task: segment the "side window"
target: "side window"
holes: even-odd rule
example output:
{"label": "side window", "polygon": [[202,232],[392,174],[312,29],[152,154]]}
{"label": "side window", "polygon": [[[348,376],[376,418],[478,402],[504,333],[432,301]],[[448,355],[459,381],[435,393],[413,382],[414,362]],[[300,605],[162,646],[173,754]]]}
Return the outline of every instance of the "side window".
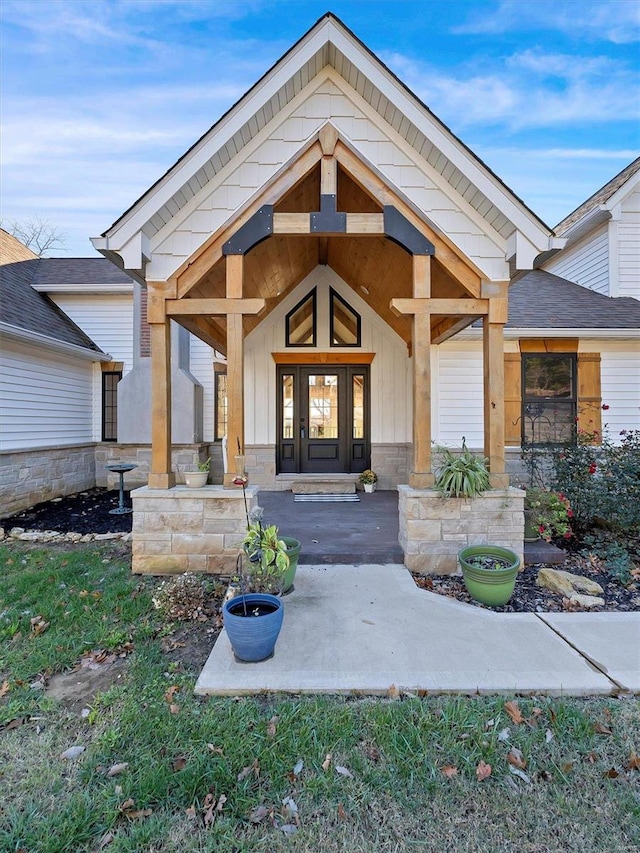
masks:
{"label": "side window", "polygon": [[102,373],[102,441],[117,441],[117,385],[122,377],[122,371],[106,371]]}
{"label": "side window", "polygon": [[215,440],[222,440],[227,431],[227,377],[226,373],[220,372],[215,372]]}
{"label": "side window", "polygon": [[577,400],[576,359],[575,354],[537,353],[522,353],[522,443],[539,445],[565,443],[574,441],[576,433]]}
{"label": "side window", "polygon": [[286,346],[305,347],[316,347],[316,291],[315,289],[301,300],[286,316]]}

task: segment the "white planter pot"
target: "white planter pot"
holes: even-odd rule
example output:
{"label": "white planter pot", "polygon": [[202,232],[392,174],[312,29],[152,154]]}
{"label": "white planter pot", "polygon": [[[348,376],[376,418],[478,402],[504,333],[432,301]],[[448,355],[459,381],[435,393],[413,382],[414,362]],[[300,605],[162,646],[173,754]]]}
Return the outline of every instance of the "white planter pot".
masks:
{"label": "white planter pot", "polygon": [[373,493],[375,490],[375,483],[365,483],[363,485],[365,493]]}
{"label": "white planter pot", "polygon": [[198,471],[196,472],[184,472],[185,485],[191,488],[200,488],[206,485],[208,478],[208,471],[202,472]]}

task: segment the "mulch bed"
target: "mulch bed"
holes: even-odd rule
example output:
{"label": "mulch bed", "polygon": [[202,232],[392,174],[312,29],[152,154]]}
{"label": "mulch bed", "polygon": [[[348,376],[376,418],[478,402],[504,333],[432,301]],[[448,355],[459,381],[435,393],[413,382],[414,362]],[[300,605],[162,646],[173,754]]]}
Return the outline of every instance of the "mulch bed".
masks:
{"label": "mulch bed", "polygon": [[[132,514],[112,515],[108,511],[118,506],[118,491],[95,488],[74,495],[44,502],[11,517],[0,520],[0,524],[7,532],[14,527],[21,527],[28,531],[48,531],[88,533],[130,532],[132,527]],[[568,553],[564,565],[554,567],[590,577],[604,588],[605,605],[592,610],[599,611],[640,611],[640,583],[635,583],[625,587],[613,580],[595,564],[579,555]],[[519,574],[512,600],[505,607],[487,608],[498,612],[558,612],[584,609],[566,603],[561,596],[536,586],[536,577],[543,564],[529,565]],[[461,575],[425,575],[414,573],[414,579],[417,585],[432,592],[480,607],[486,606],[473,601],[467,592]],[[131,506],[130,497],[125,493],[125,506]]]}

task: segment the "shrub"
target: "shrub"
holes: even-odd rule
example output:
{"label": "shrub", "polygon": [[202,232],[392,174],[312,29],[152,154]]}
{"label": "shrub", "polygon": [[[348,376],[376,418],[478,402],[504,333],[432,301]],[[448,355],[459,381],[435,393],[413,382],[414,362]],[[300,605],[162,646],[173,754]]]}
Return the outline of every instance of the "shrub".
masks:
{"label": "shrub", "polygon": [[442,454],[443,460],[438,472],[435,484],[435,488],[445,497],[457,497],[472,498],[477,496],[482,492],[490,488],[489,474],[487,468],[487,460],[471,452],[466,445],[465,439],[463,436],[461,453],[457,454],[445,447],[437,447],[438,451]]}

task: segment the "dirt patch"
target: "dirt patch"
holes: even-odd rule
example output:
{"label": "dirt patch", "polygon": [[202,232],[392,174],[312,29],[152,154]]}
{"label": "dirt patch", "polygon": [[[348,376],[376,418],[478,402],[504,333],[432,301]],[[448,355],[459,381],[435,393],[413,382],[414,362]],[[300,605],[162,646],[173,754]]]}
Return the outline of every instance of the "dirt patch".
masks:
{"label": "dirt patch", "polygon": [[[20,527],[27,531],[57,531],[62,533],[75,532],[83,534],[94,533],[123,533],[130,532],[132,528],[132,513],[113,515],[109,512],[118,506],[119,491],[95,488],[73,495],[54,499],[36,505],[12,516],[0,519],[0,525],[7,531],[14,527]],[[131,507],[130,495],[125,492],[125,506]]]}
{"label": "dirt patch", "polygon": [[49,680],[45,691],[46,695],[59,701],[70,710],[78,713],[84,708],[90,705],[97,693],[105,691],[123,677],[126,671],[126,660],[119,659],[112,663],[101,665],[94,669],[85,668],[70,672],[52,676]]}

